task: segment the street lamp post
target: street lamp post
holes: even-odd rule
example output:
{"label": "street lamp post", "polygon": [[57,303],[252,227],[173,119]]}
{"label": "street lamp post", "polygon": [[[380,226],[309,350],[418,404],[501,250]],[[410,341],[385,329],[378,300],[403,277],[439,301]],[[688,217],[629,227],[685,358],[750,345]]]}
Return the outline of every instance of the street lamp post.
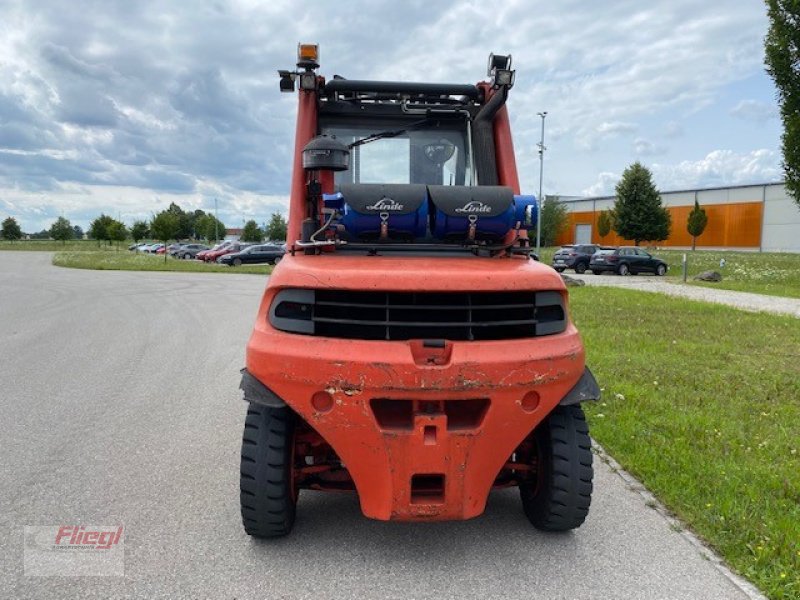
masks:
{"label": "street lamp post", "polygon": [[544,145],[544,133],[545,117],[549,114],[546,111],[537,113],[541,118],[541,137],[540,141],[537,145],[538,149],[540,164],[539,184],[538,207],[536,233],[536,255],[539,256],[541,244],[541,222],[544,199],[542,194],[543,184],[543,172],[544,152],[546,148]]}

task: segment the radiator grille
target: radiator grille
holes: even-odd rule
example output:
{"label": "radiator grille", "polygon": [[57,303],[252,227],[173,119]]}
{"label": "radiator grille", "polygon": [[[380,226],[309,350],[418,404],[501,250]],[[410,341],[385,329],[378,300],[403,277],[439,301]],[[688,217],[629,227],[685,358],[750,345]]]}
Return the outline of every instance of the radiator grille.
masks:
{"label": "radiator grille", "polygon": [[[561,293],[554,292],[402,292],[331,290],[316,290],[307,297],[311,305],[309,326],[303,333],[334,338],[381,340],[438,339],[471,341],[527,338],[558,333],[566,329],[566,318]],[[276,314],[283,314],[279,304]],[[275,301],[280,303],[280,294]]]}

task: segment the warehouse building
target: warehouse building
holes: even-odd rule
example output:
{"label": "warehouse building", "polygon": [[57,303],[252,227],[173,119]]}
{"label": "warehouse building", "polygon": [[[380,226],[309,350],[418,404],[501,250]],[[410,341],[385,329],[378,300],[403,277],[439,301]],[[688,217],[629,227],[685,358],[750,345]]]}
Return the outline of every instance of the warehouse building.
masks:
{"label": "warehouse building", "polygon": [[[661,193],[662,202],[672,216],[671,238],[656,244],[662,247],[690,248],[692,240],[686,229],[687,219],[696,199],[708,216],[708,224],[702,236],[697,239],[697,248],[715,249],[800,252],[800,208],[787,193],[784,183],[763,184],[665,192]],[[557,237],[557,244],[580,243],[595,243],[609,245],[625,245],[633,243],[617,236],[613,230],[602,239],[597,232],[597,220],[601,211],[612,209],[615,200],[614,196],[592,198],[555,196],[549,197],[563,202],[569,209],[568,227]]]}

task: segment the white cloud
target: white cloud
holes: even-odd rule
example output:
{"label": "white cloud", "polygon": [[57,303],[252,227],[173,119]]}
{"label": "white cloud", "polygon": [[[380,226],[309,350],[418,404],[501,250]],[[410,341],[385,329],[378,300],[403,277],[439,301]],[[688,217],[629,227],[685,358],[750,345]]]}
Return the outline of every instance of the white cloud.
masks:
{"label": "white cloud", "polygon": [[655,180],[660,189],[669,190],[780,181],[782,177],[779,153],[766,149],[759,149],[746,153],[737,153],[730,150],[714,150],[703,158],[695,161],[686,160],[675,164],[653,164],[652,169]]}
{"label": "white cloud", "polygon": [[644,138],[636,138],[633,143],[633,151],[636,156],[651,156],[665,153],[667,149],[661,145]]}
{"label": "white cloud", "polygon": [[[730,150],[714,150],[703,158],[695,161],[687,160],[675,164],[663,163],[654,163],[648,166],[653,174],[654,183],[661,191],[715,187],[730,185],[771,182],[782,180],[782,171],[780,165],[780,156],[777,152],[765,149],[760,149],[747,153],[737,153]],[[617,183],[622,175],[611,172],[600,172],[592,185],[581,191],[582,195],[590,197],[613,195]]]}
{"label": "white cloud", "polygon": [[753,100],[741,100],[734,108],[730,110],[730,114],[735,117],[761,124],[778,117],[778,110],[776,105]]}
{"label": "white cloud", "polygon": [[581,192],[583,196],[591,197],[606,196],[613,195],[616,185],[620,179],[620,175],[612,172],[601,172],[597,177],[597,179],[594,184],[586,188]]}

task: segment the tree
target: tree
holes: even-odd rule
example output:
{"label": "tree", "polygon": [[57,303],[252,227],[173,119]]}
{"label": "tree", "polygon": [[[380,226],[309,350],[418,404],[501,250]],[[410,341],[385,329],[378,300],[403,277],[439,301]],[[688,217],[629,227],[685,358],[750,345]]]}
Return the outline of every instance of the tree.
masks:
{"label": "tree", "polygon": [[245,225],[242,232],[241,240],[245,242],[259,242],[263,241],[263,231],[258,226],[255,220],[249,220]]}
{"label": "tree", "polygon": [[662,241],[669,237],[671,225],[671,218],[667,209],[662,206],[660,195],[653,182],[651,172],[647,168],[637,161],[623,172],[622,178],[616,187],[616,198],[613,210],[614,214],[614,229],[619,236],[633,241],[638,246],[641,241]]}
{"label": "tree", "polygon": [[[180,231],[180,220],[178,215],[168,210],[164,210],[156,215],[150,223],[150,230],[153,234],[154,238],[162,242],[166,245],[171,239],[175,239]],[[166,263],[168,253],[164,252],[164,257]]]}
{"label": "tree", "polygon": [[609,234],[613,226],[613,215],[611,210],[604,210],[599,213],[597,224],[597,231],[601,241]]}
{"label": "tree", "polygon": [[765,41],[765,51],[767,71],[775,82],[784,130],[782,138],[783,156],[783,166],[787,190],[800,207],[800,3],[796,0],[767,0],[768,14],[770,25]]}
{"label": "tree", "polygon": [[136,220],[133,224],[130,229],[130,234],[136,244],[147,236],[149,230],[147,222],[140,220]]}
{"label": "tree", "polygon": [[74,239],[78,239],[79,240],[83,239],[84,234],[83,230],[80,226],[76,225],[74,226],[73,227],[73,235]]}
{"label": "tree", "polygon": [[692,249],[694,252],[696,245],[696,238],[702,235],[708,223],[708,217],[705,210],[701,208],[696,198],[693,210],[689,214],[687,222],[687,231],[692,237]]}
{"label": "tree", "polygon": [[22,235],[21,229],[15,218],[9,217],[2,222],[2,228],[0,229],[3,239],[10,241],[15,241],[21,239]]}
{"label": "tree", "polygon": [[194,221],[195,213],[187,213],[178,205],[176,203],[172,202],[167,209],[167,211],[177,216],[179,220],[179,230],[175,237],[178,239],[187,239],[193,237],[194,229]]}
{"label": "tree", "polygon": [[269,223],[266,228],[266,235],[269,240],[276,241],[285,241],[287,234],[287,223],[284,217],[279,213],[273,213]]}
{"label": "tree", "polygon": [[119,247],[119,242],[123,241],[127,238],[128,232],[124,224],[116,220],[112,220],[107,229],[107,233],[110,240],[117,242],[117,250]]}
{"label": "tree", "polygon": [[551,197],[544,202],[541,211],[541,241],[540,246],[544,247],[553,246],[558,235],[564,230],[567,225],[568,219],[568,211],[565,205]]}
{"label": "tree", "polygon": [[226,229],[223,223],[210,214],[205,214],[198,218],[195,223],[195,228],[197,235],[209,241],[213,240],[216,241],[225,237],[226,233]]}
{"label": "tree", "polygon": [[68,239],[69,240],[73,238],[75,233],[69,220],[63,217],[58,217],[58,219],[54,222],[49,231],[50,236],[55,240],[60,240],[64,245]]}
{"label": "tree", "polygon": [[98,241],[104,240],[110,243],[111,241],[108,231],[109,226],[115,221],[112,217],[101,213],[101,215],[94,220],[90,225],[89,234],[90,237]]}

